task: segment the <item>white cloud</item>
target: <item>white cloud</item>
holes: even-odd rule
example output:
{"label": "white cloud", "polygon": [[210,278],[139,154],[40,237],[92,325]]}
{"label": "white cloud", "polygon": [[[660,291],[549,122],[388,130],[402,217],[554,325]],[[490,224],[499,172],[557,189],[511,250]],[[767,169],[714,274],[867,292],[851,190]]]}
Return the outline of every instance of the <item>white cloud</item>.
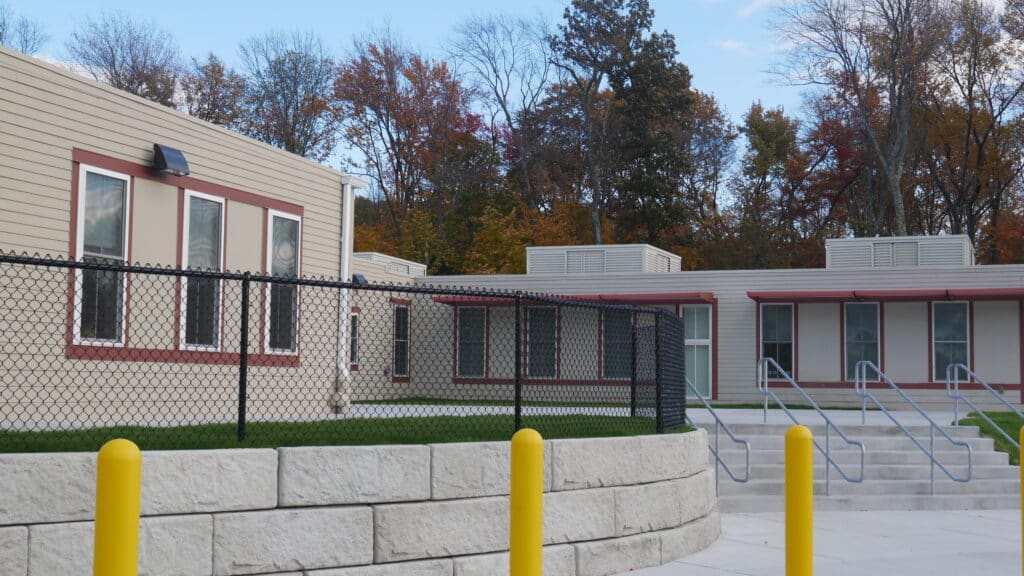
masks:
{"label": "white cloud", "polygon": [[786,2],[786,0],[750,0],[748,3],[739,9],[738,14],[742,19],[750,16],[763,9],[782,4]]}
{"label": "white cloud", "polygon": [[732,39],[713,39],[711,42],[712,45],[724,51],[731,52],[736,54],[747,55],[750,51],[750,47],[743,41]]}

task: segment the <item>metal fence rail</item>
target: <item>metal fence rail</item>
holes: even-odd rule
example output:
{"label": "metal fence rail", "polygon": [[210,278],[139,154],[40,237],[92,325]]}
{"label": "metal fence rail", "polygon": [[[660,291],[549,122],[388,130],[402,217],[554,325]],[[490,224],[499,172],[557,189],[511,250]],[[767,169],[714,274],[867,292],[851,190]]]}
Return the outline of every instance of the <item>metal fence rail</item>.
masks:
{"label": "metal fence rail", "polygon": [[1020,444],[1018,440],[1004,430],[982,409],[968,397],[962,394],[960,390],[961,378],[967,383],[973,382],[980,386],[999,402],[1024,422],[1024,414],[1012,404],[1006,400],[1000,392],[996,390],[965,365],[961,363],[947,365],[946,384],[947,394],[953,401],[953,426],[958,428],[960,419],[959,414],[959,403],[962,401],[968,405],[971,410],[990,425],[993,429],[1018,450],[1020,450]]}
{"label": "metal fence rail", "polygon": [[108,438],[127,435],[146,449],[270,445],[427,442],[509,437],[518,427],[533,427],[550,437],[660,432],[683,424],[686,394],[682,319],[666,310],[520,292],[356,283],[333,280],[125,265],[99,259],[85,261],[0,254],[0,451],[95,450]]}

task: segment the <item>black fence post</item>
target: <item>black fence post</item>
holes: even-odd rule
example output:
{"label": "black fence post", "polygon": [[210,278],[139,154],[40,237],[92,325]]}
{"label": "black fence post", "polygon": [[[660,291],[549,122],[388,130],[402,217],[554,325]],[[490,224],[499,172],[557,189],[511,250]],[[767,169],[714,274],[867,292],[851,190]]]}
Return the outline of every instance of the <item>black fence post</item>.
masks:
{"label": "black fence post", "polygon": [[522,355],[521,344],[522,321],[521,317],[522,299],[522,291],[516,291],[515,296],[515,337],[514,350],[515,357],[514,368],[514,411],[515,431],[521,430],[522,425],[522,385],[521,362]]}
{"label": "black fence post", "polygon": [[237,432],[237,438],[240,443],[245,440],[246,432],[246,410],[247,388],[248,356],[248,331],[250,300],[250,275],[247,271],[243,276],[241,287],[241,316],[239,362],[238,403]]}
{"label": "black fence post", "polygon": [[631,355],[631,372],[630,395],[630,417],[636,417],[637,413],[638,390],[637,371],[637,334],[638,312],[633,312],[632,316],[630,353]]}
{"label": "black fence post", "polygon": [[662,360],[662,330],[661,314],[656,312],[655,317],[655,384],[656,426],[656,433],[664,433],[664,422],[662,390],[664,366]]}

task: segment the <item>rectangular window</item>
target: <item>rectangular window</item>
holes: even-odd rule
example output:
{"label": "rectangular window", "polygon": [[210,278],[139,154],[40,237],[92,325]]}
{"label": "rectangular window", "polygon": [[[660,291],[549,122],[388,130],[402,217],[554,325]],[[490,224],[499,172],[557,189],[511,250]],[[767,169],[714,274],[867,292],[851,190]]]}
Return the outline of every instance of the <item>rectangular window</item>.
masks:
{"label": "rectangular window", "polygon": [[[293,353],[297,351],[299,286],[292,284],[271,283],[269,289],[270,294],[268,307],[267,336],[268,347],[271,352],[284,353]],[[301,221],[298,217],[270,210],[267,253],[267,270],[273,276],[296,278],[300,275],[300,245]]]}
{"label": "rectangular window", "polygon": [[393,377],[409,377],[409,307],[406,305],[394,305],[393,333]]}
{"label": "rectangular window", "polygon": [[[77,253],[80,260],[87,262],[122,265],[127,263],[128,225],[130,176],[82,165],[79,175],[77,238]],[[125,273],[105,270],[81,270],[76,275],[75,342],[118,345],[124,343],[125,299],[126,282]]]}
{"label": "rectangular window", "polygon": [[457,311],[458,324],[457,331],[457,375],[464,377],[485,377],[486,329],[486,308],[478,307],[459,307]]}
{"label": "rectangular window", "polygon": [[528,307],[527,312],[527,373],[529,378],[555,378],[557,374],[557,309],[553,307]]}
{"label": "rectangular window", "polygon": [[[793,306],[789,304],[762,304],[761,309],[761,358],[773,358],[777,364],[789,375],[793,375],[794,330],[793,321]],[[769,378],[782,378],[773,365],[769,370]]]}
{"label": "rectangular window", "polygon": [[686,305],[681,307],[684,321],[686,376],[704,398],[710,397],[712,376],[711,348],[712,342],[711,305]]}
{"label": "rectangular window", "polygon": [[349,354],[349,361],[352,366],[358,366],[359,362],[359,313],[352,313],[350,316],[350,331]]}
{"label": "rectangular window", "polygon": [[[183,226],[183,266],[190,269],[221,272],[223,268],[224,199],[190,191],[186,191],[186,215]],[[187,348],[220,349],[221,280],[214,278],[185,278],[183,282],[184,302],[184,320],[182,324],[182,340]]]}
{"label": "rectangular window", "polygon": [[603,375],[606,379],[628,379],[632,377],[632,312],[628,310],[604,309],[602,315]]}
{"label": "rectangular window", "polygon": [[[879,303],[845,303],[844,317],[845,321],[844,335],[845,349],[845,372],[847,380],[854,380],[857,363],[861,361],[870,361],[880,368],[879,363],[880,336],[879,323]],[[877,375],[874,371],[868,370],[868,376],[872,379],[877,379]]]}
{"label": "rectangular window", "polygon": [[[935,381],[945,381],[948,366],[952,364],[960,364],[969,365],[969,313],[968,304],[964,302],[934,302],[933,307],[933,332],[932,337]],[[965,380],[968,376],[961,371],[960,378]]]}

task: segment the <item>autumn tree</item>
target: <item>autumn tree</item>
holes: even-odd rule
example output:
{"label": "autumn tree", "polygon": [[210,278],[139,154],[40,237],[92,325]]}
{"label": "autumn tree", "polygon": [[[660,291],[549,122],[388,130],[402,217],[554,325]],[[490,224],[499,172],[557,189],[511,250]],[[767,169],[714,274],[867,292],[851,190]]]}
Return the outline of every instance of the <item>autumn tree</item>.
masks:
{"label": "autumn tree", "polygon": [[307,32],[271,32],[245,40],[240,47],[246,82],[245,111],[240,126],[245,134],[298,155],[322,162],[333,152],[336,141],[336,118],[332,105],[333,89],[336,73],[335,64],[319,37]]}
{"label": "autumn tree", "polygon": [[175,91],[181,70],[179,50],[170,34],[158,28],[153,22],[133,19],[125,12],[109,11],[101,14],[98,18],[85,20],[72,34],[67,43],[67,49],[73,59],[84,67],[93,77],[114,87],[170,107],[175,106]]}
{"label": "autumn tree", "polygon": [[[884,174],[893,212],[894,232],[898,235],[907,235],[907,221],[904,206],[903,179],[911,129],[912,111],[920,96],[921,81],[942,36],[944,21],[940,3],[932,0],[804,0],[782,7],[779,31],[793,46],[788,64],[783,72],[792,83],[840,87],[835,92],[855,111],[869,151]],[[880,123],[871,115],[877,104],[884,108],[885,114]]]}
{"label": "autumn tree", "polygon": [[7,46],[23,53],[31,55],[37,53],[49,38],[39,23],[22,16],[17,16],[6,2],[0,2],[0,45]]}
{"label": "autumn tree", "polygon": [[190,68],[183,76],[181,82],[181,90],[183,94],[185,110],[191,115],[213,123],[225,126],[236,126],[243,113],[244,100],[246,93],[246,85],[244,77],[229,68],[211,52],[204,63],[193,58]]}
{"label": "autumn tree", "polygon": [[526,272],[526,249],[529,239],[524,229],[522,216],[513,211],[503,213],[495,207],[488,205],[480,215],[475,218],[477,227],[472,243],[467,251],[463,268],[465,274],[521,274]]}

